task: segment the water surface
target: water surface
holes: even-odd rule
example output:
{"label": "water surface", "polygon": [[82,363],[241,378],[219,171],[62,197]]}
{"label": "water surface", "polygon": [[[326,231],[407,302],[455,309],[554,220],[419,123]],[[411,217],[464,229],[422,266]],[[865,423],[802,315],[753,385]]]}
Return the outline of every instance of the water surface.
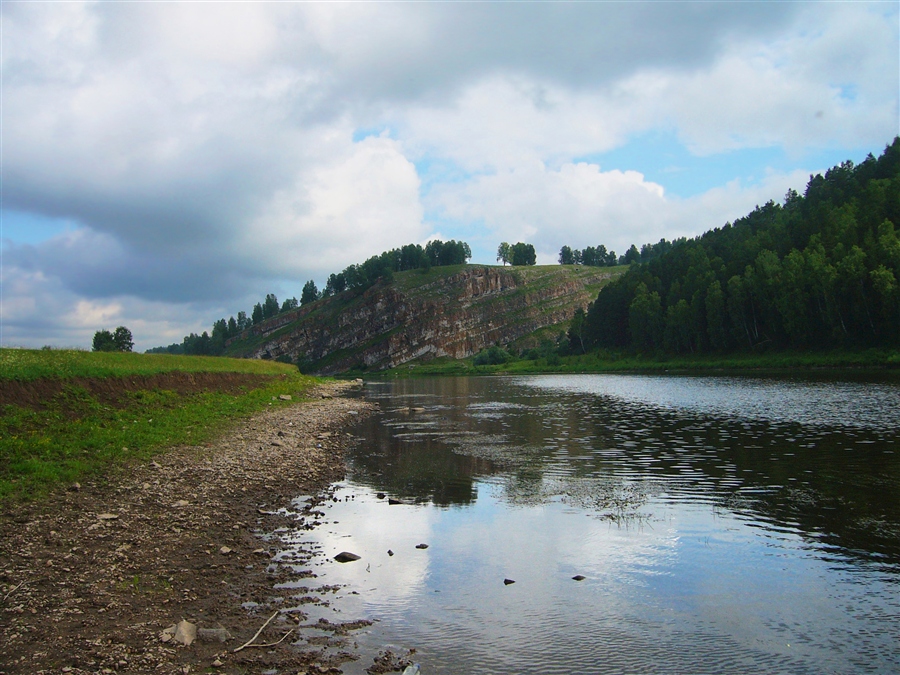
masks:
{"label": "water surface", "polygon": [[[378,647],[416,648],[424,673],[900,673],[900,456],[895,452],[900,428],[900,387],[892,383],[739,378],[580,375],[413,380],[367,385],[366,396],[380,403],[384,412],[357,428],[361,441],[320,529],[296,534],[297,541],[321,545],[324,561],[315,569],[321,583],[342,586],[324,616],[331,619],[375,618],[375,625],[354,635],[363,658],[343,670],[362,673]],[[345,549],[363,557],[344,566],[329,559]]]}

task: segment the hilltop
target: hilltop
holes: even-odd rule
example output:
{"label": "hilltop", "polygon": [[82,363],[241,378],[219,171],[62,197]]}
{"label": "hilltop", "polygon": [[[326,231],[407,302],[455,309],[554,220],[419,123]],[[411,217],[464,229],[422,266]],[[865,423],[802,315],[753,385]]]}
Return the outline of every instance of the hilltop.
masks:
{"label": "hilltop", "polygon": [[497,343],[522,348],[536,346],[542,333],[554,326],[563,331],[577,308],[585,309],[607,282],[623,273],[627,267],[597,268],[568,265],[507,267],[478,265],[453,265],[399,272],[360,292],[346,291],[282,313],[248,329],[226,343],[225,355],[237,357],[273,359],[302,364],[304,371],[330,374],[351,370],[383,370],[416,360],[425,361],[438,357],[465,358]]}

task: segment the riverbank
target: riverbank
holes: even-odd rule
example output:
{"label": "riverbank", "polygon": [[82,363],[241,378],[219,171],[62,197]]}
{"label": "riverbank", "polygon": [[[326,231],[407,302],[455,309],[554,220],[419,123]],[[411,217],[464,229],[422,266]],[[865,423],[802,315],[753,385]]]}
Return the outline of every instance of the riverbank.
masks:
{"label": "riverbank", "polygon": [[[858,352],[846,351],[812,352],[779,352],[755,354],[657,356],[607,352],[594,352],[582,355],[558,356],[554,355],[533,359],[513,359],[505,363],[493,365],[474,365],[474,357],[463,359],[440,358],[429,361],[412,363],[376,373],[366,373],[366,377],[391,379],[422,376],[508,374],[516,375],[535,374],[602,373],[675,373],[708,374],[730,372],[737,374],[770,372],[782,374],[797,371],[869,371],[900,376],[900,352],[893,350],[872,349]],[[354,371],[348,374],[355,376],[361,374]]]}
{"label": "riverbank", "polygon": [[[320,586],[308,566],[315,556],[311,550],[292,560],[276,560],[279,539],[260,537],[283,526],[297,527],[297,519],[278,513],[300,494],[310,497],[300,508],[302,527],[317,526],[317,505],[327,498],[327,486],[344,476],[343,451],[353,441],[350,426],[373,409],[363,399],[339,397],[356,383],[325,383],[307,392],[308,402],[276,406],[201,444],[176,446],[150,459],[132,461],[31,502],[7,502],[0,518],[0,665],[0,673],[126,673],[257,672],[272,668],[282,672],[337,673],[342,658],[339,644],[356,624],[315,624],[334,636],[327,652],[304,638],[304,604],[326,602],[335,589]],[[198,638],[187,647],[164,630],[185,620],[199,629]],[[297,579],[309,580],[290,597],[275,598],[274,584]],[[253,643],[259,645],[284,640],[275,646],[235,649],[246,642],[275,614]]]}

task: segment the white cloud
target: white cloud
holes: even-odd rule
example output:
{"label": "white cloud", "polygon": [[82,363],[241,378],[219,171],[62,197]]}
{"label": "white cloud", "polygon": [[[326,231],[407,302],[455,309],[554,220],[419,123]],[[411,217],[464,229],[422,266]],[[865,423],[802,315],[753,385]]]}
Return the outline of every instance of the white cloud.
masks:
{"label": "white cloud", "polygon": [[602,171],[597,164],[569,163],[555,169],[534,161],[520,168],[480,177],[470,182],[445,189],[434,196],[449,216],[463,220],[481,220],[497,241],[531,241],[541,254],[540,264],[554,264],[562,244],[580,248],[602,244],[622,255],[631,244],[653,243],[663,238],[691,237],[747,214],[756,206],[772,199],[778,200],[792,187],[801,191],[810,173],[801,169],[788,174],[769,173],[759,185],[747,186],[736,180],[688,199],[667,197],[662,187],[634,171]]}
{"label": "white cloud", "polygon": [[388,249],[421,239],[426,232],[423,223],[423,209],[419,200],[419,179],[414,166],[403,154],[398,143],[388,138],[369,137],[355,144],[332,144],[331,149],[342,154],[300,175],[295,185],[278,193],[267,207],[242,234],[236,248],[265,263],[268,269],[284,275],[314,274],[322,277]]}
{"label": "white cloud", "polygon": [[[245,308],[249,296],[261,297],[284,279],[318,278],[393,246],[426,239],[431,227],[449,238],[532,237],[545,258],[564,241],[617,246],[700,232],[784,192],[776,175],[758,188],[728,184],[735,176],[723,176],[720,188],[681,203],[629,168],[579,162],[653,130],[673,131],[695,153],[712,154],[733,148],[781,146],[801,157],[811,148],[879,148],[898,132],[898,39],[896,6],[861,2],[837,4],[771,3],[375,4],[3,3],[4,208],[77,222],[80,229],[32,248],[13,243],[5,255],[23,275],[4,287],[4,315],[35,300],[48,282],[93,321],[93,306],[132,297],[123,307],[160,303],[180,317],[183,308]],[[414,163],[453,166],[452,176],[417,176]],[[391,136],[352,142],[355,129],[388,128]],[[430,213],[448,219],[426,224],[422,201]]]}

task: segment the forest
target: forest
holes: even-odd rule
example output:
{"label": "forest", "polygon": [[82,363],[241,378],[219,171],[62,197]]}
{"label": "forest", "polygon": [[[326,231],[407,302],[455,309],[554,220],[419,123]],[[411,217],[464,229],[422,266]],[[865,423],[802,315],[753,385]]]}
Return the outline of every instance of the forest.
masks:
{"label": "forest", "polygon": [[603,288],[586,312],[577,311],[568,333],[570,350],[579,353],[596,349],[623,349],[643,353],[696,354],[749,350],[893,347],[900,345],[900,240],[895,226],[900,220],[900,138],[896,138],[877,159],[871,154],[857,166],[849,161],[811,178],[802,195],[789,190],[782,205],[771,201],[732,223],[695,237],[645,246],[624,275]]}
{"label": "forest", "polygon": [[241,334],[246,330],[283,312],[290,311],[314,301],[346,291],[361,293],[380,280],[390,283],[394,273],[415,269],[427,270],[434,267],[463,264],[473,255],[467,242],[452,240],[447,241],[431,240],[423,247],[418,244],[409,244],[371,257],[362,263],[350,265],[339,273],[330,275],[323,290],[319,291],[313,280],[307,281],[302,290],[300,301],[293,297],[280,304],[275,294],[267,294],[264,301],[255,304],[249,317],[245,311],[238,312],[237,318],[220,319],[213,324],[211,335],[206,330],[200,335],[192,333],[184,338],[182,342],[150,349],[146,353],[161,353],[217,356],[224,353],[226,341]]}

